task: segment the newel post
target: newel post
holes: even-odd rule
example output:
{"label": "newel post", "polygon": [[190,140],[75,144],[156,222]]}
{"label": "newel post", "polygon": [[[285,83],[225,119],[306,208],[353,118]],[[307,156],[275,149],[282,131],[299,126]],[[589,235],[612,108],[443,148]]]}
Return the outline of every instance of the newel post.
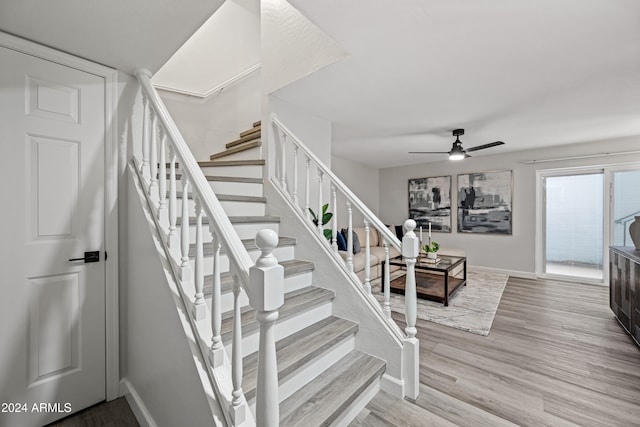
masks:
{"label": "newel post", "polygon": [[405,331],[408,337],[404,340],[403,353],[403,377],[405,384],[405,396],[410,399],[417,399],[419,392],[419,342],[416,337],[417,301],[416,289],[415,266],[419,252],[419,246],[418,237],[415,235],[416,221],[409,219],[404,224],[406,231],[402,240],[402,254],[405,259],[406,265],[405,302],[405,312],[406,326]]}
{"label": "newel post", "polygon": [[262,252],[255,265],[250,270],[249,298],[250,304],[256,311],[256,318],[260,325],[258,359],[258,373],[256,393],[256,422],[258,427],[270,427],[279,425],[279,405],[278,374],[274,327],[279,314],[278,309],[284,304],[284,270],[272,253],[278,243],[278,235],[273,230],[265,229],[258,232],[255,239],[256,245]]}

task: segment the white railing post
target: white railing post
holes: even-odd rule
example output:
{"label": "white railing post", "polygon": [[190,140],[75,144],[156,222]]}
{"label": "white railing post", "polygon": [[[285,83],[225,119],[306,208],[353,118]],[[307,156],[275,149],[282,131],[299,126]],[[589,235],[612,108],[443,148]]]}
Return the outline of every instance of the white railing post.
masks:
{"label": "white railing post", "polygon": [[337,228],[337,193],[335,185],[331,185],[332,197],[333,210],[332,225],[332,232],[331,245],[333,250],[336,254],[338,253],[337,234],[338,233]]}
{"label": "white railing post", "polygon": [[364,287],[367,294],[371,295],[371,287],[370,280],[371,274],[370,259],[371,261],[370,252],[370,226],[369,221],[365,219],[364,223],[365,227],[365,274]]}
{"label": "white railing post", "polygon": [[[150,151],[149,132],[150,128],[149,111],[150,108],[148,99],[143,93],[142,97],[143,107],[143,116],[142,139],[142,160],[140,170],[144,179],[145,179],[147,185],[149,184],[151,175],[150,170]],[[149,189],[145,189],[146,192]]]}
{"label": "white railing post", "polygon": [[175,151],[171,145],[169,147],[170,158],[169,187],[169,230],[167,242],[169,247],[172,251],[178,248],[179,239],[176,226],[177,220],[177,195],[176,170],[175,166],[177,158]]}
{"label": "white railing post", "polygon": [[305,206],[304,210],[307,221],[310,221],[310,210],[309,212],[310,204],[310,160],[307,156],[305,159],[305,170],[306,168],[305,175]]}
{"label": "white railing post", "polygon": [[213,228],[213,224],[210,222],[210,230],[212,237],[213,256],[212,287],[211,321],[212,323],[212,340],[210,358],[213,368],[216,368],[223,365],[224,360],[224,349],[221,338],[222,312],[221,297],[221,282],[220,261],[219,263],[221,245],[218,237]]}
{"label": "white railing post", "polygon": [[383,279],[384,303],[383,310],[387,317],[391,318],[390,290],[390,256],[389,245],[385,240],[384,244],[385,254],[385,273]]}
{"label": "white railing post", "polygon": [[256,318],[260,325],[256,398],[256,418],[257,426],[279,426],[279,406],[278,373],[274,330],[274,326],[279,314],[278,309],[284,304],[284,270],[272,253],[278,243],[278,235],[273,230],[265,229],[258,232],[255,239],[255,244],[262,252],[254,267],[250,269],[249,297],[251,306],[256,310]]}
{"label": "white railing post", "polygon": [[206,314],[206,307],[203,290],[204,280],[203,262],[204,264],[203,253],[202,220],[203,214],[202,203],[199,197],[194,195],[196,222],[196,247],[194,277],[195,292],[193,306],[193,315],[196,320],[201,320],[205,318]]}
{"label": "white railing post", "polygon": [[247,417],[247,405],[242,388],[242,379],[243,373],[242,354],[241,306],[239,301],[241,286],[238,277],[234,274],[233,291],[234,296],[233,317],[232,344],[232,381],[233,387],[232,398],[229,410],[234,425],[241,425]]}
{"label": "white railing post", "polygon": [[166,140],[167,136],[164,128],[160,127],[160,137],[159,160],[159,198],[158,211],[157,216],[165,228],[168,224],[168,219],[166,215],[167,203],[167,196],[166,157]]}
{"label": "white railing post", "polygon": [[192,272],[189,260],[189,241],[190,243],[189,234],[190,236],[189,229],[190,226],[189,221],[188,198],[189,180],[185,173],[181,176],[182,182],[182,202],[181,225],[181,263],[180,267],[181,281],[186,282],[190,281]]}
{"label": "white railing post", "polygon": [[281,137],[280,139],[281,141],[280,148],[281,148],[280,181],[281,187],[285,193],[287,193],[286,178],[286,134],[283,132],[280,133]]}
{"label": "white railing post", "polygon": [[322,210],[323,212],[322,191],[323,175],[322,171],[318,170],[318,203],[317,220],[318,218],[317,229],[321,237],[323,234],[323,224],[322,226],[323,215]]}
{"label": "white railing post", "polygon": [[[157,118],[155,113],[151,110],[151,126],[150,135],[151,139],[150,146],[150,178],[149,195],[152,201],[156,204],[156,209],[159,201],[158,186],[158,157],[157,134]],[[153,213],[157,213],[157,211]]]}
{"label": "white railing post", "polygon": [[419,252],[419,248],[418,237],[415,235],[416,221],[409,219],[404,224],[406,231],[402,241],[402,254],[405,259],[406,265],[405,302],[405,314],[406,326],[405,330],[407,337],[404,342],[403,351],[403,378],[405,381],[405,396],[411,399],[417,399],[419,392],[419,342],[416,337],[417,301],[416,289],[415,266]]}
{"label": "white railing post", "polygon": [[354,272],[353,257],[353,242],[352,219],[352,209],[351,202],[347,200],[348,222],[348,226],[347,231],[348,229],[347,244],[347,267],[350,272]]}
{"label": "white railing post", "polygon": [[298,191],[298,150],[299,150],[298,146],[294,142],[293,172],[293,203],[297,210],[299,208]]}

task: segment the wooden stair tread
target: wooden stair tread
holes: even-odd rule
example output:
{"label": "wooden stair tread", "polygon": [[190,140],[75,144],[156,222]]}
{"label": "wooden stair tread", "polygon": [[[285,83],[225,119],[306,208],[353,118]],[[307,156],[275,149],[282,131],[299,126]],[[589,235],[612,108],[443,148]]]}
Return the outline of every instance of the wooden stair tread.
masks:
{"label": "wooden stair tread", "polygon": [[331,425],[351,404],[355,399],[385,371],[386,363],[376,357],[354,350],[348,354],[280,404],[280,424],[287,427],[302,426],[306,427]]}
{"label": "wooden stair tread", "polygon": [[[358,329],[358,324],[351,321],[334,316],[330,316],[296,333],[282,339],[276,343],[276,350],[279,382],[283,383],[290,374],[319,356],[339,342],[356,333]],[[243,358],[243,388],[247,401],[255,397],[257,381],[257,373],[258,353],[256,352]]]}
{"label": "wooden stair tread", "polygon": [[264,159],[257,159],[253,160],[225,160],[205,161],[201,161],[197,163],[201,167],[221,167],[244,166],[262,166],[266,164]]}
{"label": "wooden stair tread", "polygon": [[213,160],[244,151],[258,147],[260,147],[262,143],[258,140],[253,140],[234,147],[221,152],[210,155],[210,160]]}
{"label": "wooden stair tread", "polygon": [[[257,130],[261,130],[261,124],[258,124],[256,127],[255,125],[250,129],[246,130],[240,133],[239,136],[242,137],[247,135]],[[257,123],[259,123],[258,121]]]}
{"label": "wooden stair tread", "polygon": [[[232,224],[245,224],[268,223],[280,223],[280,218],[276,216],[229,216],[228,218]],[[196,225],[197,217],[189,217],[189,225]],[[202,219],[202,224],[209,224],[209,218],[204,215]],[[177,217],[177,225],[182,225],[182,217]]]}
{"label": "wooden stair tread", "polygon": [[255,127],[259,126],[261,125],[261,121],[257,121],[253,123],[252,126]]}
{"label": "wooden stair tread", "polygon": [[[310,286],[305,288],[290,292],[285,295],[284,305],[279,310],[279,321],[280,321],[314,306],[333,299],[335,295],[333,291],[326,289],[313,286]],[[258,329],[259,325],[255,318],[255,311],[249,306],[242,307],[241,320],[243,336]],[[232,310],[223,314],[221,333],[222,341],[226,344],[231,342],[232,335],[233,315]]]}
{"label": "wooden stair tread", "polygon": [[[315,264],[310,261],[293,259],[279,262],[284,268],[284,277],[287,277],[314,270]],[[225,272],[221,274],[221,295],[232,291],[233,281],[233,275],[229,272]],[[204,278],[204,282],[203,291],[205,296],[209,296],[212,294],[213,280],[213,275],[206,275]]]}
{"label": "wooden stair tread", "polygon": [[[216,196],[219,201],[232,201],[237,202],[260,203],[266,203],[266,197],[262,196],[250,196],[227,194],[220,194],[216,193]],[[177,192],[177,200],[182,200],[182,192]],[[193,199],[193,193],[189,192],[187,196],[189,199]],[[167,199],[169,196],[169,192],[167,192]]]}
{"label": "wooden stair tread", "polygon": [[[281,236],[280,235],[277,247],[292,246],[296,244],[296,238]],[[247,251],[256,250],[258,249],[255,243],[255,239],[243,239],[242,242],[244,246]],[[203,255],[206,257],[213,256],[213,244],[205,244],[203,250]],[[195,257],[195,251],[196,247],[195,243],[190,244],[189,251],[189,257]],[[227,252],[223,246],[219,254],[224,254]]]}
{"label": "wooden stair tread", "polygon": [[[217,176],[205,175],[206,181],[217,181],[232,182],[251,183],[262,184],[264,179],[260,178],[235,177]],[[176,174],[176,180],[180,180],[182,176],[180,174]],[[167,178],[169,178],[169,174],[167,174]]]}
{"label": "wooden stair tread", "polygon": [[252,131],[241,137],[226,144],[225,147],[228,149],[244,143],[250,141],[256,140],[261,138],[261,132],[260,128],[254,128]]}

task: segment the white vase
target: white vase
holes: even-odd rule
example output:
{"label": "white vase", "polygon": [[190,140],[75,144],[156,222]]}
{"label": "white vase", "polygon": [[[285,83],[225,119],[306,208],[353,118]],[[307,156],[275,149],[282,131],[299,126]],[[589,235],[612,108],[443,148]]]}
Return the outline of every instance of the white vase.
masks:
{"label": "white vase", "polygon": [[427,252],[427,258],[430,259],[435,259],[433,260],[437,259],[437,253],[433,252]]}
{"label": "white vase", "polygon": [[635,221],[631,223],[629,229],[629,233],[634,244],[636,249],[640,251],[640,216],[635,216]]}

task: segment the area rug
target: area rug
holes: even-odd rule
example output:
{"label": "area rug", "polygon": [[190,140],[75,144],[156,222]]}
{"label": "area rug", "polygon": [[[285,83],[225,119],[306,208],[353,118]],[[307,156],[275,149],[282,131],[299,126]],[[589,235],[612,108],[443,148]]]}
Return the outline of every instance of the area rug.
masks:
{"label": "area rug", "polygon": [[[450,327],[485,336],[489,334],[500,300],[508,279],[508,275],[470,269],[467,273],[467,286],[460,287],[449,300],[449,304],[446,308],[442,303],[418,299],[418,318]],[[405,301],[403,295],[391,293],[390,300],[392,311],[405,314]],[[384,304],[384,295],[381,291],[380,281],[376,280],[372,285],[372,291],[380,303]],[[399,272],[396,272],[392,280],[397,277]]]}

